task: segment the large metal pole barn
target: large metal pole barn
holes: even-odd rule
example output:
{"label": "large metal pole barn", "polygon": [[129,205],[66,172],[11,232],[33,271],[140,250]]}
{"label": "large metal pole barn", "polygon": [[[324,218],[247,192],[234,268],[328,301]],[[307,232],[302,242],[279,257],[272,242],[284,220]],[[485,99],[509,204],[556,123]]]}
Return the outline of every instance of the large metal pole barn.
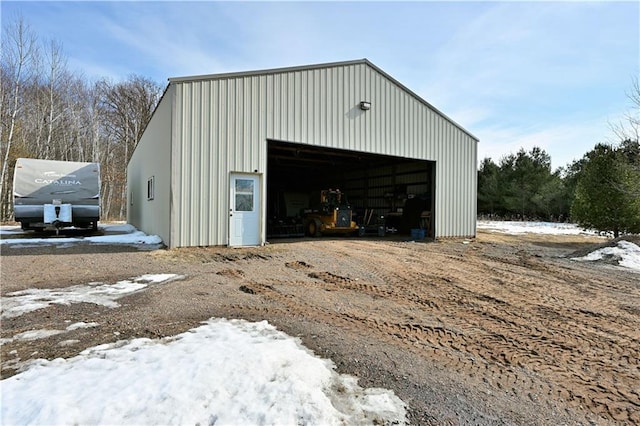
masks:
{"label": "large metal pole barn", "polygon": [[410,199],[417,208],[429,210],[429,236],[436,238],[476,236],[477,138],[370,62],[364,60],[248,72],[172,78],[128,165],[128,221],[142,231],[159,235],[169,247],[225,245],[260,245],[267,241],[270,219],[282,213],[281,194],[300,194],[309,190],[332,186],[350,195],[353,207],[381,214],[399,215],[398,204],[407,206]]}

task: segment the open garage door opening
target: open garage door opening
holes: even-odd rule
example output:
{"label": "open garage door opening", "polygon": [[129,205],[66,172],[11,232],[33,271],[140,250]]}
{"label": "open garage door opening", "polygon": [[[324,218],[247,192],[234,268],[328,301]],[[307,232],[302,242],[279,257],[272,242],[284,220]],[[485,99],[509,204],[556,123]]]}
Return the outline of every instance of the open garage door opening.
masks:
{"label": "open garage door opening", "polygon": [[[316,236],[340,233],[350,235],[386,236],[393,235],[410,235],[414,238],[432,238],[435,233],[434,226],[435,162],[329,148],[280,141],[268,140],[267,198],[267,238]],[[333,217],[334,226],[328,223],[326,210],[327,205],[340,207]],[[355,222],[356,228],[349,228],[351,221]]]}

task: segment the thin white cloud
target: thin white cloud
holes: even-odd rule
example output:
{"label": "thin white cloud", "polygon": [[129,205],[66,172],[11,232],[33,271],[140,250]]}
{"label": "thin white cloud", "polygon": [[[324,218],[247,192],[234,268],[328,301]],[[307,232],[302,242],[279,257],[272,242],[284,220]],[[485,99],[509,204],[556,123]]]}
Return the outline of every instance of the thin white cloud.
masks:
{"label": "thin white cloud", "polygon": [[[607,73],[614,72],[619,65],[609,58],[610,51],[620,49],[620,40],[625,38],[629,41],[627,53],[631,52],[629,36],[634,33],[610,24],[611,19],[623,18],[625,9],[608,8],[608,14],[600,16],[602,6],[569,3],[543,4],[496,3],[467,24],[437,51],[433,62],[434,68],[430,74],[432,90],[446,101],[462,93],[475,98],[518,98],[539,94],[540,90],[563,89],[597,83],[611,77]],[[637,65],[637,58],[630,58],[628,63]],[[618,70],[625,74],[629,70]],[[626,19],[633,25],[633,19]]]}
{"label": "thin white cloud", "polygon": [[511,153],[515,154],[521,149],[528,151],[537,146],[546,151],[551,157],[553,169],[566,166],[572,162],[581,158],[598,143],[606,142],[610,131],[605,117],[598,117],[586,122],[582,119],[551,124],[543,123],[527,128],[513,126],[511,127],[492,126],[476,129],[475,134],[481,141],[478,147],[478,160],[481,161],[489,156],[497,165],[502,157]]}
{"label": "thin white cloud", "polygon": [[[135,55],[132,59],[134,63],[143,60],[150,64],[145,65],[160,70],[164,70],[164,78],[183,75],[221,72],[226,71],[225,66],[216,53],[220,50],[216,44],[219,38],[214,31],[216,25],[206,4],[193,5],[197,10],[176,3],[138,4],[133,3],[130,8],[135,12],[123,18],[111,15],[100,16],[101,26],[106,34]],[[205,24],[212,21],[211,27]]]}
{"label": "thin white cloud", "polygon": [[[505,154],[520,149],[519,143],[553,146],[537,137],[560,141],[560,133],[585,137],[589,149],[602,138],[600,130],[592,132],[571,130],[593,128],[595,119],[604,118],[597,129],[608,127],[607,117],[627,106],[624,92],[639,69],[640,32],[639,3],[628,2],[207,2],[59,2],[31,4],[3,3],[3,10],[25,8],[25,18],[36,17],[35,27],[46,37],[62,38],[71,53],[69,63],[91,75],[126,78],[130,74],[144,75],[161,82],[170,77],[238,71],[367,58],[480,138],[480,152]],[[560,166],[570,157],[580,157],[587,151],[567,138],[563,142],[577,151],[552,160]]]}
{"label": "thin white cloud", "polygon": [[504,155],[537,146],[546,150],[551,156],[555,168],[580,158],[596,144],[608,139],[610,116],[617,117],[625,104],[624,91],[630,82],[629,72],[638,72],[639,31],[638,4],[532,3],[491,3],[457,31],[436,51],[427,79],[417,91],[480,138],[479,159],[490,157],[496,161]]}

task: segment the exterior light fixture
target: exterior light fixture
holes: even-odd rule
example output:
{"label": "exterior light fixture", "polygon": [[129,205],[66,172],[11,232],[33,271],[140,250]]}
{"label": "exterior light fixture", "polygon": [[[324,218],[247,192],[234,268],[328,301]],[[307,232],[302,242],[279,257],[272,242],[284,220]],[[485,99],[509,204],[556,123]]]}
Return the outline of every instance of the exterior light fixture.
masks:
{"label": "exterior light fixture", "polygon": [[371,107],[371,102],[367,101],[361,101],[359,105],[359,107],[360,109],[365,111],[370,109]]}

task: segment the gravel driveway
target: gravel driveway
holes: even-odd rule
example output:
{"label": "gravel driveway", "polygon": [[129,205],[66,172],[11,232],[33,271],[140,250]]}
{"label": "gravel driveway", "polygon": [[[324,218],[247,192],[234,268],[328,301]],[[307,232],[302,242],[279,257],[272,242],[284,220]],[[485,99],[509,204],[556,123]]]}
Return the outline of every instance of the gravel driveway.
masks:
{"label": "gravel driveway", "polygon": [[27,288],[60,288],[91,283],[114,283],[147,274],[178,274],[184,277],[120,299],[116,308],[87,303],[54,306],[2,320],[1,338],[7,339],[29,330],[60,329],[71,322],[99,323],[98,327],[82,328],[35,340],[11,340],[1,346],[3,378],[11,376],[22,362],[36,358],[71,357],[90,346],[136,337],[159,337],[181,333],[212,317],[266,320],[292,336],[297,336],[318,355],[334,360],[340,372],[358,376],[361,386],[390,388],[409,405],[410,424],[591,424],[640,423],[640,274],[605,263],[574,262],[566,257],[572,252],[587,250],[603,240],[584,236],[513,236],[480,232],[477,239],[419,243],[395,239],[353,238],[281,240],[260,248],[234,249],[221,247],[142,251],[130,246],[79,244],[66,246],[2,247],[1,269],[2,295]]}

